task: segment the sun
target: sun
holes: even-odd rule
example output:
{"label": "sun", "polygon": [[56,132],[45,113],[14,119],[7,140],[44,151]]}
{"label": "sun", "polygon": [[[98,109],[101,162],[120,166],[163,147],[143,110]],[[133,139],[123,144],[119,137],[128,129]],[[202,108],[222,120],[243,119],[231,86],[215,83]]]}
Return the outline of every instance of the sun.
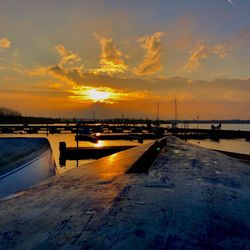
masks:
{"label": "sun", "polygon": [[96,102],[103,102],[112,97],[112,93],[107,91],[105,91],[94,89],[90,89],[88,90],[87,90],[85,94],[90,98],[88,99],[90,99]]}
{"label": "sun", "polygon": [[79,101],[100,103],[113,104],[117,102],[126,98],[127,98],[128,94],[108,87],[101,87],[97,88],[88,86],[81,86],[79,87],[75,87],[72,91],[73,94],[74,92],[74,96],[70,96],[70,98],[75,100],[79,102]]}

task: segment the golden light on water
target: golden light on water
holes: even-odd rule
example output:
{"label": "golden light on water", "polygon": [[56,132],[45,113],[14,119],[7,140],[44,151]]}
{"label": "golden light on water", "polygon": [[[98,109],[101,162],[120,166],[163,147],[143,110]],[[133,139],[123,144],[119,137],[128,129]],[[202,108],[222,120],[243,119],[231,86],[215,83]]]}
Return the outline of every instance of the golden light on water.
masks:
{"label": "golden light on water", "polygon": [[101,147],[105,146],[106,142],[105,144],[105,141],[99,140],[97,143],[93,144],[95,148],[96,147]]}

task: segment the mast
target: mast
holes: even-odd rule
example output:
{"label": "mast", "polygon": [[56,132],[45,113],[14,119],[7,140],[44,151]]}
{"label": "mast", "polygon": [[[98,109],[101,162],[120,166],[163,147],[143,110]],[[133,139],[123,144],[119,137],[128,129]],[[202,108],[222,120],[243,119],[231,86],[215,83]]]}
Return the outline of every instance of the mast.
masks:
{"label": "mast", "polygon": [[156,118],[157,124],[158,126],[159,120],[159,101],[157,101],[157,114]]}
{"label": "mast", "polygon": [[175,96],[175,124],[177,124],[178,115],[177,110],[177,100]]}
{"label": "mast", "polygon": [[159,101],[157,101],[157,114],[156,119],[158,122],[159,118]]}

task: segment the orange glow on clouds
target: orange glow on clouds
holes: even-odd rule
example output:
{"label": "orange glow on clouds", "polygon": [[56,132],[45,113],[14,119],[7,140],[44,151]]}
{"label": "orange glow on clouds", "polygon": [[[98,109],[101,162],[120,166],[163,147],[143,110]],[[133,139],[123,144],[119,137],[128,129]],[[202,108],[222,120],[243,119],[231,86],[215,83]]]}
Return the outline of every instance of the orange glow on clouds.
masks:
{"label": "orange glow on clouds", "polygon": [[86,91],[86,95],[92,100],[96,102],[101,102],[105,101],[109,99],[111,99],[111,97],[113,93],[106,91],[102,91],[95,89],[91,89]]}
{"label": "orange glow on clouds", "polygon": [[104,87],[99,87],[81,86],[77,86],[79,87],[74,87],[72,91],[70,91],[74,94],[73,96],[69,96],[71,99],[81,103],[83,102],[88,103],[99,103],[112,104],[116,103],[116,104],[122,101],[125,102],[133,100],[143,100],[151,96],[145,91],[125,92],[125,90],[113,89],[114,88]]}
{"label": "orange glow on clouds", "polygon": [[73,93],[76,95],[70,97],[78,101],[84,101],[97,102],[111,104],[120,100],[127,96],[127,94],[123,93],[116,92],[114,89],[106,87],[97,88],[89,87],[76,87],[78,88],[74,88]]}

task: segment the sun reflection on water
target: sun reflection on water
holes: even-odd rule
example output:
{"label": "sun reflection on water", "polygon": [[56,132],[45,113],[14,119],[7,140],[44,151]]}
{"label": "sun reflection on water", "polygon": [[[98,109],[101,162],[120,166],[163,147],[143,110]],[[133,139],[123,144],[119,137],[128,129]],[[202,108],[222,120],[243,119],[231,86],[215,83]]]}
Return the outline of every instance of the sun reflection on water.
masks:
{"label": "sun reflection on water", "polygon": [[96,147],[100,147],[105,146],[105,141],[99,140],[97,143],[93,144],[95,148]]}

